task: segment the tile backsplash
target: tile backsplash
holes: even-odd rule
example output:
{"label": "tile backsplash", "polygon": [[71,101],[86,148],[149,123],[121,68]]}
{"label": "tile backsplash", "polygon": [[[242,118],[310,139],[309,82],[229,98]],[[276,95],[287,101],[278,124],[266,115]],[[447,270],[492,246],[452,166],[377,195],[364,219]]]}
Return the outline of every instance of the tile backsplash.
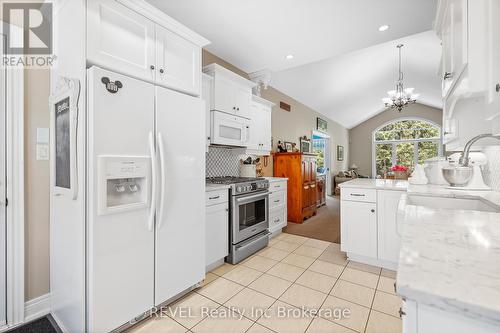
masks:
{"label": "tile backsplash", "polygon": [[490,186],[494,191],[500,191],[500,146],[491,146],[484,149],[483,152],[488,159],[487,165],[483,166],[483,176],[486,184]]}
{"label": "tile backsplash", "polygon": [[240,172],[239,167],[241,159],[245,159],[249,156],[256,157],[254,156],[245,154],[245,149],[234,148],[216,147],[209,147],[209,151],[206,155],[206,177],[235,176],[239,176]]}

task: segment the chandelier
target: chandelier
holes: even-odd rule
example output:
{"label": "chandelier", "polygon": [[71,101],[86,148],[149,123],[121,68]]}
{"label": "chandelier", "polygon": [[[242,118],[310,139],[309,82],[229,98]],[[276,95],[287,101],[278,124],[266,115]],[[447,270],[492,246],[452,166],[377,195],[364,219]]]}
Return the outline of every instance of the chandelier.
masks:
{"label": "chandelier", "polygon": [[419,96],[419,94],[414,94],[414,88],[405,88],[403,80],[404,80],[404,75],[402,69],[402,48],[405,44],[398,44],[397,47],[399,51],[399,70],[398,79],[396,85],[396,90],[387,91],[388,97],[381,99],[385,104],[385,106],[391,109],[397,109],[400,113],[407,105],[414,104]]}

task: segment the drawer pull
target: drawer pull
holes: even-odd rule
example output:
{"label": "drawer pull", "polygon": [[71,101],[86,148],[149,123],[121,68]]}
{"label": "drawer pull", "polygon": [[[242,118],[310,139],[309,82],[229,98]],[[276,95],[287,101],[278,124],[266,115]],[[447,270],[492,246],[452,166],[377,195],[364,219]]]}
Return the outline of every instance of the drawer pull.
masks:
{"label": "drawer pull", "polygon": [[274,200],[274,203],[279,203],[280,202],[279,198],[278,200]]}
{"label": "drawer pull", "polygon": [[360,194],[352,193],[354,194],[350,194],[350,196],[359,197],[363,197],[366,195],[364,194]]}
{"label": "drawer pull", "polygon": [[280,188],[282,186],[280,185],[275,185],[276,188]]}
{"label": "drawer pull", "polygon": [[371,212],[374,213],[375,211],[375,209],[371,209]]}
{"label": "drawer pull", "polygon": [[280,221],[280,218],[277,218],[273,221],[276,223]]}
{"label": "drawer pull", "polygon": [[219,196],[215,196],[213,197],[209,197],[209,200],[219,199],[221,197]]}

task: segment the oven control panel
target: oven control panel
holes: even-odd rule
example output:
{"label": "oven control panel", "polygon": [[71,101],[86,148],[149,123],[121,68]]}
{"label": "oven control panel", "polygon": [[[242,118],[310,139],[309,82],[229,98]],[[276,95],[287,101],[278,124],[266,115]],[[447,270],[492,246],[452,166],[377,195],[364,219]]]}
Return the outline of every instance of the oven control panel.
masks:
{"label": "oven control panel", "polygon": [[234,187],[236,194],[241,194],[264,190],[268,189],[269,185],[268,181],[261,181],[257,182],[253,182],[237,184]]}

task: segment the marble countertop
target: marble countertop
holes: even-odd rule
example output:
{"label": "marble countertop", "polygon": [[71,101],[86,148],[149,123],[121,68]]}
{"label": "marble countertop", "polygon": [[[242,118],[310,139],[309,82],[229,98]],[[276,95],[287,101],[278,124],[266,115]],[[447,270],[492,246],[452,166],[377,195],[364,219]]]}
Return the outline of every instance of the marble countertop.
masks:
{"label": "marble countertop", "polygon": [[354,179],[337,185],[341,188],[362,188],[384,190],[393,190],[406,191],[408,187],[408,181],[404,180],[380,179],[358,178]]}
{"label": "marble countertop", "polygon": [[221,190],[228,189],[231,187],[229,185],[221,184],[206,184],[206,192]]}
{"label": "marble countertop", "polygon": [[262,177],[264,178],[270,182],[274,182],[288,180],[288,178],[282,177]]}
{"label": "marble countertop", "polygon": [[[398,215],[402,214],[398,221],[401,225],[401,247],[397,279],[397,293],[415,301],[476,319],[500,325],[500,213],[483,212],[479,211],[436,209],[409,204],[400,205]],[[500,192],[467,192],[447,189],[443,187],[430,185],[409,185],[407,196],[419,195],[474,199],[479,199],[500,208]]]}

